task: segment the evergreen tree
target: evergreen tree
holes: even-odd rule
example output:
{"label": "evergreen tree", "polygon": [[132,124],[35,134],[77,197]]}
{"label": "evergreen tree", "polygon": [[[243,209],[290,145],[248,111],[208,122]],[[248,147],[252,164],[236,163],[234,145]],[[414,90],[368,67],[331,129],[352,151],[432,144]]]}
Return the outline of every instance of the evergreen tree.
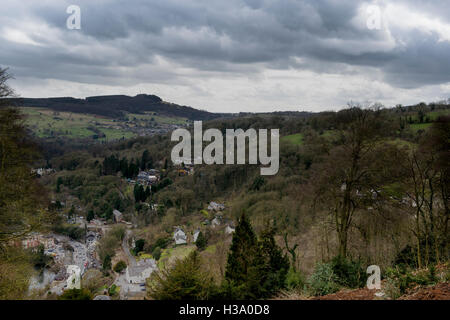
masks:
{"label": "evergreen tree", "polygon": [[207,240],[203,233],[204,232],[199,232],[199,234],[195,243],[196,243],[197,248],[201,251],[205,249],[207,245]]}
{"label": "evergreen tree", "polygon": [[147,186],[145,190],[145,197],[143,201],[145,201],[150,195],[151,194],[151,190],[149,186]]}
{"label": "evergreen tree", "polygon": [[153,299],[160,300],[209,300],[214,293],[215,288],[212,276],[201,268],[202,264],[201,258],[197,251],[192,251],[185,259],[177,261],[173,267],[169,270],[164,269],[159,272],[154,272],[151,276],[149,294]]}
{"label": "evergreen tree", "polygon": [[240,293],[236,293],[237,297],[235,298],[247,298],[250,290],[248,287],[251,275],[254,271],[254,264],[257,258],[259,249],[256,236],[246,215],[243,213],[233,235],[232,243],[230,248],[230,252],[228,256],[225,274],[225,278],[232,286],[237,287]]}
{"label": "evergreen tree", "polygon": [[233,299],[257,299],[269,297],[283,287],[289,267],[289,260],[282,252],[281,248],[276,245],[274,238],[274,230],[269,228],[262,232],[259,242],[254,233],[247,216],[243,213],[234,233],[226,268],[225,276],[226,282],[223,287],[225,297]]}
{"label": "evergreen tree", "polygon": [[95,218],[95,215],[93,210],[89,210],[87,216],[87,218],[86,218],[88,222],[89,222]]}
{"label": "evergreen tree", "polygon": [[146,192],[143,187],[142,185],[136,184],[134,188],[134,192],[135,202],[137,203],[145,200],[146,198]]}
{"label": "evergreen tree", "polygon": [[144,150],[143,155],[142,153],[141,161],[140,166],[141,164],[141,170],[146,170],[146,169],[151,167],[152,163],[151,162],[151,158],[148,150]]}
{"label": "evergreen tree", "polygon": [[261,233],[259,244],[260,246],[260,253],[262,254],[261,261],[263,271],[260,279],[262,287],[261,296],[267,297],[275,293],[280,289],[284,287],[286,277],[290,267],[289,260],[285,254],[283,254],[281,248],[276,243],[274,237],[275,230],[269,227]]}

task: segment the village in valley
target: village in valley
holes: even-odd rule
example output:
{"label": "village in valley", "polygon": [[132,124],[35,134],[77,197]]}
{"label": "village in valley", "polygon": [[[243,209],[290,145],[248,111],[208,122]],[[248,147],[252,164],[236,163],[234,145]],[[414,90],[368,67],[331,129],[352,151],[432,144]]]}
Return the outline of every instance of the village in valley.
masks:
{"label": "village in valley", "polygon": [[[117,264],[117,258],[126,263],[124,267],[117,271],[110,270],[109,275],[110,280],[98,293],[94,300],[126,299],[145,299],[147,292],[147,282],[152,273],[174,262],[177,257],[166,256],[165,263],[161,263],[162,259],[143,252],[135,251],[138,240],[135,232],[139,226],[127,220],[121,211],[114,209],[112,213],[112,220],[99,217],[88,219],[84,209],[69,196],[66,202],[53,200],[52,205],[58,207],[60,212],[70,212],[64,216],[65,224],[83,231],[77,239],[73,239],[72,235],[60,234],[53,231],[46,233],[32,233],[26,238],[13,244],[34,252],[41,251],[50,261],[45,268],[36,273],[30,281],[29,290],[29,295],[54,295],[59,296],[69,289],[81,289],[83,278],[94,270],[106,271],[98,251],[99,243],[113,228],[122,228],[124,233],[119,245],[115,250],[115,257],[112,262]],[[222,203],[211,201],[205,209],[201,210],[202,218],[197,225],[173,225],[171,238],[166,245],[165,251],[169,252],[174,249],[180,252],[185,249],[186,253],[191,252],[196,245],[201,233],[214,233],[231,241],[231,235],[235,230],[235,223],[230,219],[224,217],[223,212],[227,207]],[[136,187],[150,188],[160,182],[160,170],[154,169],[139,171],[135,179],[124,178],[126,184]],[[185,176],[194,174],[194,165],[178,164],[174,169],[178,176]],[[38,168],[31,171],[39,177],[49,176],[56,173],[55,169]],[[150,211],[157,211],[160,206],[156,203],[144,203]],[[63,210],[69,206],[67,202],[72,202],[71,211]]]}

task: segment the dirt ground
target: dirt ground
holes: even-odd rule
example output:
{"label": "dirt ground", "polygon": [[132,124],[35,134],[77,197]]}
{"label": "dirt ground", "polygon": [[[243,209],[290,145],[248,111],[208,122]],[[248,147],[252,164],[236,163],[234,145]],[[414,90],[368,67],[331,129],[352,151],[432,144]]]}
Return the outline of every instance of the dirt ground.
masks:
{"label": "dirt ground", "polygon": [[344,289],[336,293],[318,297],[315,297],[314,300],[379,300],[383,298],[381,298],[376,296],[375,293],[379,290],[370,290],[366,288],[363,288],[359,289]]}
{"label": "dirt ground", "polygon": [[[449,281],[444,283],[440,283],[433,286],[425,287],[418,287],[411,289],[404,295],[399,298],[399,300],[450,300],[450,285]],[[312,298],[315,300],[376,300],[385,299],[385,297],[378,297],[374,294],[378,291],[376,290],[370,290],[366,288],[363,288],[354,290],[349,289],[345,289],[333,294]]]}
{"label": "dirt ground", "polygon": [[434,286],[425,288],[415,288],[411,290],[406,294],[399,298],[399,300],[450,300],[450,285],[449,281],[444,283],[440,283]]}

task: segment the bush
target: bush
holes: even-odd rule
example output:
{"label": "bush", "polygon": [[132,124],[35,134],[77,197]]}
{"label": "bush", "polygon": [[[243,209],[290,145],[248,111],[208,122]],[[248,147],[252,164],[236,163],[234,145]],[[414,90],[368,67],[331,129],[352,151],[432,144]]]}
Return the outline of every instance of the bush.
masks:
{"label": "bush", "polygon": [[111,257],[110,255],[106,255],[103,261],[103,269],[104,271],[112,269],[111,268]]}
{"label": "bush", "polygon": [[172,238],[170,237],[160,237],[162,238],[158,238],[154,244],[150,246],[149,250],[152,252],[158,247],[161,249],[165,249],[172,240]]}
{"label": "bush", "polygon": [[108,290],[108,295],[111,296],[112,296],[117,293],[117,286],[114,284],[112,284],[110,288]]}
{"label": "bush", "polygon": [[97,251],[99,255],[101,261],[104,261],[107,256],[113,257],[117,248],[120,247],[123,238],[125,233],[125,228],[122,226],[114,226],[111,230],[106,233],[104,237],[101,238],[97,247]]}
{"label": "bush", "polygon": [[156,247],[153,251],[152,254],[153,258],[157,261],[160,259],[161,255],[161,251],[160,247]]}
{"label": "bush", "polygon": [[120,261],[116,263],[113,269],[115,272],[119,273],[126,269],[127,268],[127,264],[122,260],[120,260]]}
{"label": "bush", "polygon": [[66,289],[62,295],[57,298],[60,300],[90,300],[92,299],[92,295],[89,290],[85,289],[68,289],[67,291]]}
{"label": "bush", "polygon": [[305,278],[303,274],[299,271],[295,271],[293,268],[290,268],[288,272],[286,277],[285,284],[286,288],[290,290],[297,290],[299,291],[303,289],[305,285]]}
{"label": "bush", "polygon": [[366,273],[362,267],[360,262],[353,261],[337,256],[332,260],[331,264],[333,271],[337,278],[337,283],[342,286],[350,288],[358,288],[362,287],[366,285],[367,277]]}
{"label": "bush", "polygon": [[139,239],[135,241],[135,246],[133,250],[134,255],[136,255],[140,252],[143,251],[145,243],[145,240],[143,239]]}
{"label": "bush", "polygon": [[393,287],[398,288],[399,294],[403,294],[406,293],[407,289],[411,288],[417,285],[432,285],[438,283],[438,278],[436,277],[435,270],[434,266],[430,267],[429,270],[417,270],[413,272],[411,269],[406,267],[402,265],[395,268],[388,268],[386,271],[386,275],[389,284]]}
{"label": "bush", "polygon": [[316,265],[314,273],[309,277],[307,282],[308,290],[309,294],[316,296],[320,296],[329,294],[337,292],[339,289],[339,285],[337,281],[337,277],[334,273],[331,263],[320,263]]}
{"label": "bush", "polygon": [[81,284],[82,288],[84,288],[88,289],[91,293],[95,294],[108,280],[109,279],[102,277],[102,272],[96,269],[88,269],[84,274],[81,280]]}
{"label": "bush", "polygon": [[52,229],[55,233],[67,236],[74,240],[81,240],[84,238],[85,232],[84,228],[81,228],[73,225],[61,224],[57,224],[57,225],[52,228]]}
{"label": "bush", "polygon": [[193,251],[184,260],[178,260],[170,270],[162,270],[159,272],[153,272],[150,278],[149,285],[149,294],[153,299],[160,300],[206,300],[210,298],[215,291],[215,287],[212,276],[207,272],[202,270],[202,264],[201,259],[197,251]]}

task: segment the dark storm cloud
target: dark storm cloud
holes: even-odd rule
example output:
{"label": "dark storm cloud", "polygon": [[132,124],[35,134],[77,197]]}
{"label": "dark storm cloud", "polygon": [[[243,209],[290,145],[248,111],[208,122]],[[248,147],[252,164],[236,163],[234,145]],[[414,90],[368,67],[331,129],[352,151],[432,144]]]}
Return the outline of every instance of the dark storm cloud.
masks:
{"label": "dark storm cloud", "polygon": [[[31,45],[9,41],[4,42],[0,54],[0,62],[13,68],[17,75],[59,79],[90,83],[127,84],[142,81],[181,81],[178,75],[170,70],[151,69],[156,57],[160,56],[186,68],[211,72],[231,72],[240,73],[257,72],[262,68],[286,69],[293,68],[318,72],[346,72],[346,66],[376,67],[390,84],[401,87],[419,87],[424,85],[450,82],[449,40],[442,41],[436,33],[402,28],[395,25],[387,32],[383,30],[370,30],[366,27],[364,18],[359,19],[361,1],[349,0],[283,0],[279,1],[249,0],[201,0],[197,1],[175,0],[154,1],[142,0],[112,1],[107,0],[59,1],[28,1],[27,5],[7,4],[0,15],[1,27],[21,28],[21,23],[29,21],[37,25],[41,23],[49,26],[49,35],[38,35],[31,33],[30,38],[41,45]],[[431,18],[436,17],[443,23],[449,23],[450,4],[425,1],[397,1],[406,5],[410,8]],[[82,29],[78,31],[65,29],[66,9],[69,4],[79,4],[82,14]]]}

